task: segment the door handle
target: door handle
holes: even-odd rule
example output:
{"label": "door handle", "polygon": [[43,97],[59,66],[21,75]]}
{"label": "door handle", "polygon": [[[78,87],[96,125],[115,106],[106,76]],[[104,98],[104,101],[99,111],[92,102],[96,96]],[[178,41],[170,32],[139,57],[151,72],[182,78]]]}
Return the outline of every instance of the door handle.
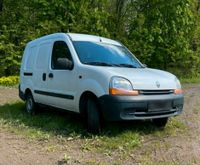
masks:
{"label": "door handle", "polygon": [[42,77],[43,81],[46,81],[46,73],[43,73]]}
{"label": "door handle", "polygon": [[49,78],[53,78],[53,73],[49,73],[48,77],[49,75]]}

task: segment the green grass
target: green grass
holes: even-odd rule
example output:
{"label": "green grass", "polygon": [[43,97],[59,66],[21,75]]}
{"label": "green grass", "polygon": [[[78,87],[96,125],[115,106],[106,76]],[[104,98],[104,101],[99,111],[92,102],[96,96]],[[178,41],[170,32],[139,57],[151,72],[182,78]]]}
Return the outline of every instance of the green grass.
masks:
{"label": "green grass", "polygon": [[30,116],[24,112],[24,103],[20,102],[16,102],[18,103],[7,104],[0,106],[0,123],[1,127],[5,127],[17,133],[23,134],[29,137],[36,138],[47,138],[55,136],[64,137],[69,137],[73,136],[74,138],[74,134],[86,135],[86,132],[83,127],[78,116],[76,115],[70,115],[66,113],[56,111],[52,110],[48,111],[46,110],[42,110],[39,114],[34,116]]}
{"label": "green grass", "polygon": [[[80,150],[85,150],[95,152],[102,153],[109,156],[116,152],[123,156],[127,156],[137,147],[142,145],[143,139],[149,136],[154,136],[161,139],[162,138],[170,135],[172,136],[184,132],[185,128],[184,124],[175,118],[169,121],[169,123],[164,130],[156,128],[150,121],[139,121],[121,122],[107,123],[101,134],[95,136],[88,133],[87,132],[79,115],[77,115],[59,111],[55,109],[41,109],[41,112],[34,116],[30,116],[24,112],[24,102],[15,102],[17,103],[6,104],[0,106],[0,128],[2,128],[21,135],[38,140],[42,140],[46,141],[51,140],[58,140],[61,142],[65,142],[69,140],[76,141],[80,143]],[[57,149],[50,146],[48,150],[52,150]]]}
{"label": "green grass", "polygon": [[190,78],[180,78],[181,83],[200,83],[200,77],[192,77]]}

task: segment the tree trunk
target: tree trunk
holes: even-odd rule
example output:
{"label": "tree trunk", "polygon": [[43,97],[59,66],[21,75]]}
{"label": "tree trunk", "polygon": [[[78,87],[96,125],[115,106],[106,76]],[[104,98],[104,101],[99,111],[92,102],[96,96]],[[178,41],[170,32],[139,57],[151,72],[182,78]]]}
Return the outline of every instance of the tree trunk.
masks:
{"label": "tree trunk", "polygon": [[4,11],[3,10],[3,0],[0,0],[0,12]]}

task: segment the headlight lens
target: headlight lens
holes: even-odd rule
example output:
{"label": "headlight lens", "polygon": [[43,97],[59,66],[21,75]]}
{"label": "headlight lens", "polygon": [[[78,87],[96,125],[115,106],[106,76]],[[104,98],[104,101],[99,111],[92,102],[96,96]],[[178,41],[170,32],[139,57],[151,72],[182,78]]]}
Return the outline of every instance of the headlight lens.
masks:
{"label": "headlight lens", "polygon": [[183,89],[182,91],[180,81],[176,78],[178,77],[175,77],[176,87],[175,91],[174,89],[174,94],[183,94]]}
{"label": "headlight lens", "polygon": [[113,77],[110,82],[110,84],[109,93],[113,95],[137,95],[140,93],[136,90],[133,90],[131,83],[127,79],[120,77]]}
{"label": "headlight lens", "polygon": [[178,80],[176,76],[175,79],[177,89],[181,89],[181,85],[179,80]]}
{"label": "headlight lens", "polygon": [[122,89],[127,90],[132,90],[133,89],[131,84],[127,79],[119,77],[113,77],[111,80],[110,84],[110,88]]}

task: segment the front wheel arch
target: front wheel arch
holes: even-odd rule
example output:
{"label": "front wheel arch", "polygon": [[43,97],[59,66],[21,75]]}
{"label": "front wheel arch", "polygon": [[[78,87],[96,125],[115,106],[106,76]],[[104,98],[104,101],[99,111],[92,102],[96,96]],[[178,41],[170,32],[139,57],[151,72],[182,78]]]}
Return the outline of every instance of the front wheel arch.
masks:
{"label": "front wheel arch", "polygon": [[92,133],[93,134],[99,134],[101,132],[102,126],[102,122],[100,113],[97,101],[95,99],[91,98],[89,98],[87,102],[87,128],[88,132]]}
{"label": "front wheel arch", "polygon": [[[80,112],[81,114],[84,118],[85,119],[88,131],[88,132],[96,134],[100,133],[103,122],[103,118],[99,101],[96,95],[89,91],[82,93],[80,100],[79,105]],[[90,109],[87,108],[91,107],[90,108]],[[88,105],[89,104],[91,105]]]}
{"label": "front wheel arch", "polygon": [[90,98],[95,99],[99,105],[98,100],[97,96],[93,93],[94,92],[89,91],[86,91],[83,93],[82,94],[79,101],[79,111],[81,115],[85,116],[87,112],[87,100]]}

